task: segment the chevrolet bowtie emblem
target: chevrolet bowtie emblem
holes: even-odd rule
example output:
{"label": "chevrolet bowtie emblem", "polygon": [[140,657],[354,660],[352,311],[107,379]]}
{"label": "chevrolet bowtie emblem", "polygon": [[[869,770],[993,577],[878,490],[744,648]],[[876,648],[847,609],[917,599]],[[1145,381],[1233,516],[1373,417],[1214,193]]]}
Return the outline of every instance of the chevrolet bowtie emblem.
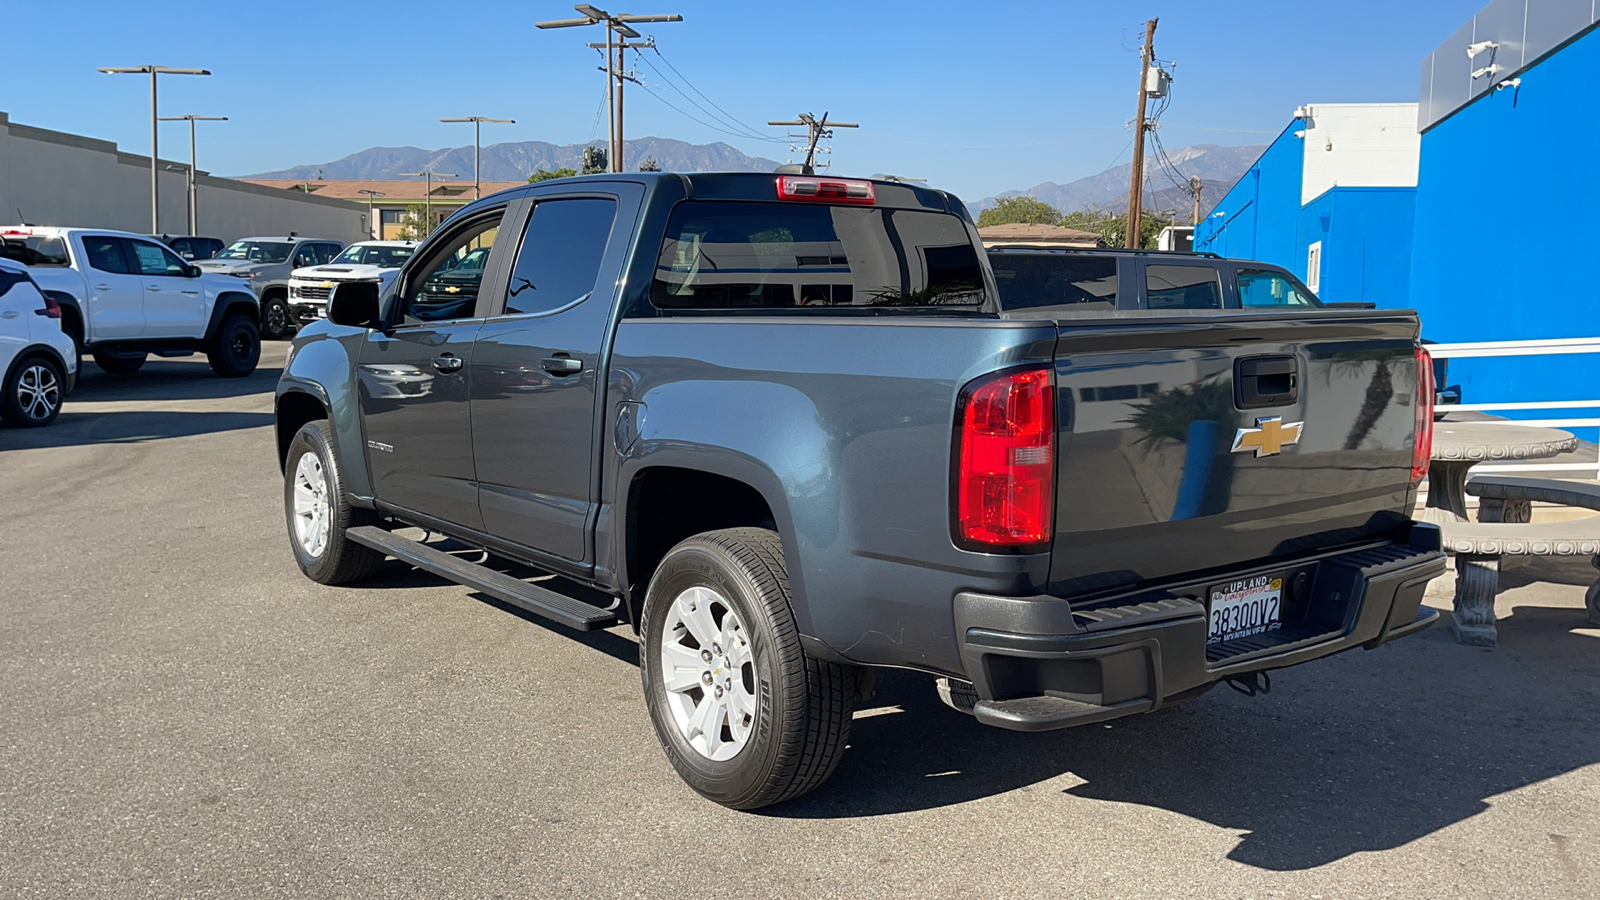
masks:
{"label": "chevrolet bowtie emblem", "polygon": [[446,286],[443,290],[448,293],[456,293],[460,291],[460,288],[455,286]]}
{"label": "chevrolet bowtie emblem", "polygon": [[1255,427],[1238,429],[1230,452],[1244,452],[1253,450],[1256,458],[1278,455],[1284,446],[1298,444],[1304,422],[1283,423],[1280,416],[1257,418]]}

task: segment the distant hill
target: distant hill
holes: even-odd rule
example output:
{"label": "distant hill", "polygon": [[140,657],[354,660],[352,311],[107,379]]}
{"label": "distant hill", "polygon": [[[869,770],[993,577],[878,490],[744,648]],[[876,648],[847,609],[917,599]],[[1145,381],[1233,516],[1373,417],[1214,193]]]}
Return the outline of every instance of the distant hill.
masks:
{"label": "distant hill", "polygon": [[[1046,182],[1027,189],[1009,191],[967,205],[974,217],[1001,198],[1027,194],[1066,212],[1085,210],[1122,210],[1127,204],[1132,167],[1130,162],[1066,184]],[[1210,210],[1265,150],[1265,145],[1226,147],[1213,144],[1200,144],[1169,152],[1169,158],[1185,178],[1195,176],[1202,178],[1202,216]],[[1192,200],[1148,156],[1144,184],[1144,207],[1155,210],[1174,209],[1186,214],[1192,212]]]}
{"label": "distant hill", "polygon": [[[451,173],[470,179],[473,169],[473,147],[469,146],[434,150],[411,147],[387,148],[375,147],[329,162],[237,177],[264,180],[308,180],[320,177],[331,180],[392,180],[404,173],[428,170]],[[723,142],[699,145],[666,138],[648,137],[626,141],[624,163],[631,171],[648,157],[654,157],[663,170],[684,172],[707,171],[773,171],[780,163],[769,159],[748,156]],[[604,143],[556,145],[539,141],[491,144],[481,149],[482,177],[484,181],[522,181],[538,169],[580,168],[583,148]]]}

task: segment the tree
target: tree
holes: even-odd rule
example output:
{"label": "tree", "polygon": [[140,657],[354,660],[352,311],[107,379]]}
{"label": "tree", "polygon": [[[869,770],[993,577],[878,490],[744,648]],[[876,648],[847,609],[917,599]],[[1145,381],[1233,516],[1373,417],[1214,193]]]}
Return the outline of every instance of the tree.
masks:
{"label": "tree", "polygon": [[661,172],[661,167],[653,156],[649,156],[640,164],[638,172]]}
{"label": "tree", "polygon": [[609,169],[607,152],[600,148],[591,146],[584,149],[582,156],[582,175],[606,173]]}
{"label": "tree", "polygon": [[404,240],[419,241],[425,239],[433,229],[434,223],[429,221],[427,205],[420,203],[408,205],[399,223],[399,239]]}
{"label": "tree", "polygon": [[[1124,247],[1127,227],[1126,214],[1092,210],[1070,212],[1058,223],[1068,227],[1094,232],[1100,235],[1104,245],[1111,247]],[[1161,230],[1167,226],[1177,224],[1173,215],[1145,210],[1141,212],[1139,248],[1154,249]]]}
{"label": "tree", "polygon": [[531,183],[537,183],[549,180],[576,176],[579,172],[569,167],[564,167],[553,170],[538,169],[527,179]]}
{"label": "tree", "polygon": [[1060,225],[1063,217],[1059,210],[1031,196],[1024,195],[999,199],[993,207],[985,210],[981,213],[977,223],[981,227],[1004,224],[1035,224]]}

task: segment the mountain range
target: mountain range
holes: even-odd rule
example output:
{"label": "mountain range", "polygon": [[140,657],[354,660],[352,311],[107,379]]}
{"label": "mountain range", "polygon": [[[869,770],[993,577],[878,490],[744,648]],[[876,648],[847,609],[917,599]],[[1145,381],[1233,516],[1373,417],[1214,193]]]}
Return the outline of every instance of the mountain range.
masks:
{"label": "mountain range", "polygon": [[[328,163],[297,166],[282,170],[238,177],[263,180],[393,180],[405,173],[428,170],[470,178],[473,171],[473,147],[469,146],[431,150],[412,147],[370,148]],[[700,145],[666,138],[647,137],[626,141],[624,159],[628,169],[634,169],[647,158],[653,157],[663,170],[684,172],[705,171],[773,171],[780,163],[768,159],[749,156],[722,142]],[[555,145],[538,140],[495,144],[481,148],[481,176],[484,181],[521,181],[539,169],[580,168],[583,149],[604,143]]]}
{"label": "mountain range", "polygon": [[[1186,215],[1192,213],[1192,198],[1179,184],[1196,175],[1202,179],[1202,215],[1206,214],[1250,167],[1265,149],[1264,145],[1225,147],[1214,144],[1200,144],[1169,152],[1166,157],[1178,172],[1169,172],[1153,154],[1146,157],[1143,207],[1154,210],[1174,209]],[[967,205],[974,217],[1003,198],[1021,195],[1032,196],[1064,212],[1099,210],[1121,211],[1127,205],[1132,168],[1131,163],[1110,168],[1100,173],[1063,184],[1045,182],[1026,189],[1008,191]]]}

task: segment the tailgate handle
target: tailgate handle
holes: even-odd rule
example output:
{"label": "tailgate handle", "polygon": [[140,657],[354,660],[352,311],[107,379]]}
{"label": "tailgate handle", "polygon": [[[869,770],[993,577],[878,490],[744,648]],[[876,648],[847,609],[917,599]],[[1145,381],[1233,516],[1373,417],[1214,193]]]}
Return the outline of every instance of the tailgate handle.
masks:
{"label": "tailgate handle", "polygon": [[1235,361],[1235,405],[1241,409],[1287,405],[1296,402],[1298,393],[1298,363],[1292,355],[1243,357]]}

